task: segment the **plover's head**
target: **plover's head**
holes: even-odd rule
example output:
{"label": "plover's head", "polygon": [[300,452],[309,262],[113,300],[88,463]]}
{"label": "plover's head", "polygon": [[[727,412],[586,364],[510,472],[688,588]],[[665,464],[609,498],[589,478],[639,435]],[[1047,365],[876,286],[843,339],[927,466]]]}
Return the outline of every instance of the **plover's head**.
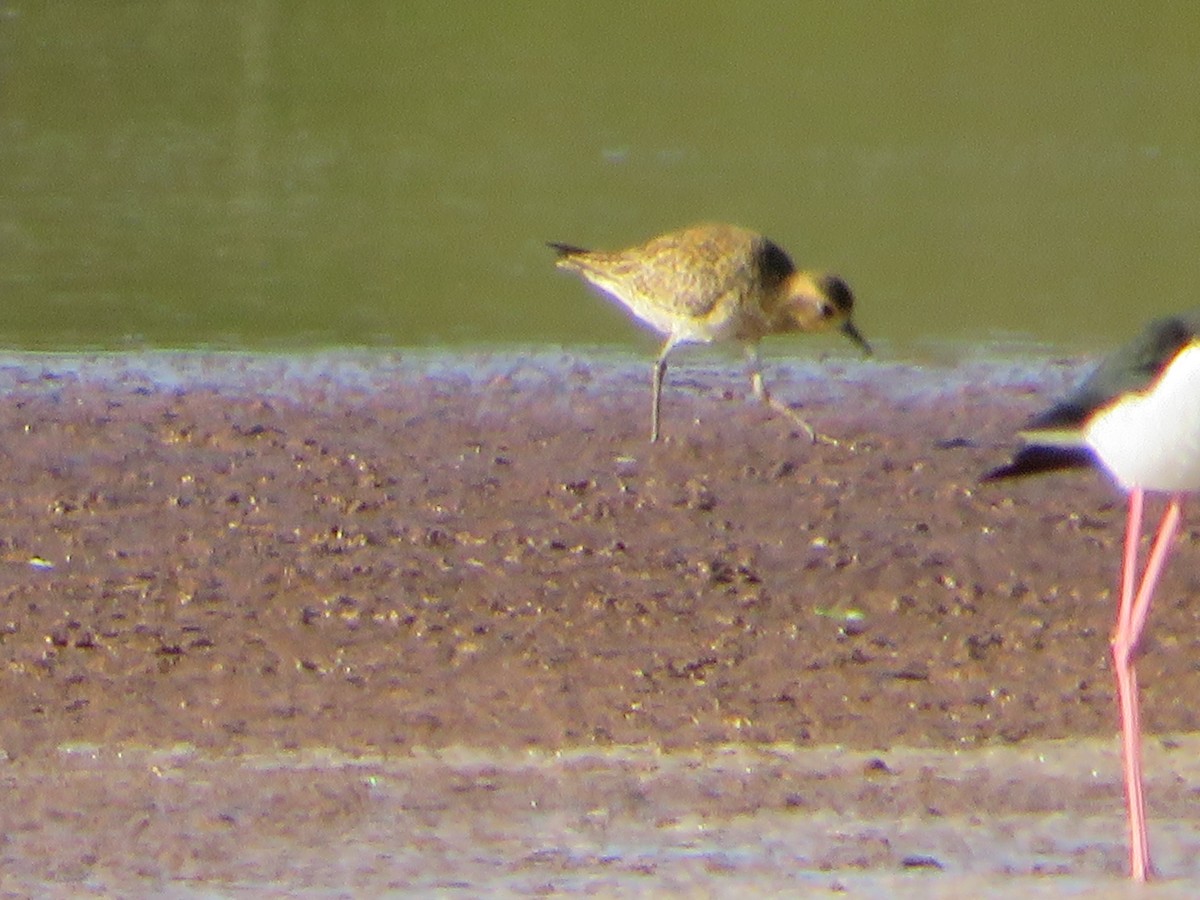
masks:
{"label": "plover's head", "polygon": [[854,299],[851,289],[843,279],[833,274],[798,271],[791,274],[780,286],[781,296],[779,307],[789,330],[808,332],[822,331],[837,327],[868,355],[872,352],[870,345],[854,325],[852,319]]}

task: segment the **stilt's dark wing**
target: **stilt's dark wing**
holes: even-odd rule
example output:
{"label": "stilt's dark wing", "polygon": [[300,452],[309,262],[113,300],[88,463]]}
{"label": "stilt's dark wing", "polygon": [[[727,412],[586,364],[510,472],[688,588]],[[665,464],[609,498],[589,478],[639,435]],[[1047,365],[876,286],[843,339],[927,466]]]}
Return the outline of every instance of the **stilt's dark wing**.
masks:
{"label": "stilt's dark wing", "polygon": [[1200,335],[1200,308],[1153,321],[1134,339],[1104,359],[1073,393],[1047,410],[1033,417],[1021,432],[1025,444],[1008,464],[1000,466],[986,473],[981,480],[989,481],[1059,470],[1093,466],[1098,463],[1093,454],[1082,442],[1082,432],[1093,415],[1121,397],[1148,390],[1174,357]]}
{"label": "stilt's dark wing", "polygon": [[1082,446],[1062,447],[1033,444],[1021,448],[1010,462],[989,471],[982,476],[981,481],[986,482],[1068,469],[1094,466],[1097,462],[1089,449]]}
{"label": "stilt's dark wing", "polygon": [[1057,430],[1081,427],[1094,412],[1125,394],[1143,392],[1159,377],[1166,366],[1183,348],[1195,340],[1200,332],[1200,308],[1190,312],[1153,321],[1133,340],[1106,357],[1074,393],[1030,421],[1024,431]]}

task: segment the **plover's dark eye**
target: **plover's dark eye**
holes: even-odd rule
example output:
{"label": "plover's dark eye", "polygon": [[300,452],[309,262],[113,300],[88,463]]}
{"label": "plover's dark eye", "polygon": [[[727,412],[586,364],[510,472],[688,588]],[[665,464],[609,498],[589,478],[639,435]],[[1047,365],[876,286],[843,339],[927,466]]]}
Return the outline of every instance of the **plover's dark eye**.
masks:
{"label": "plover's dark eye", "polygon": [[822,278],[821,285],[828,300],[837,310],[848,314],[852,309],[854,300],[853,295],[848,285],[839,277],[835,275],[829,275]]}
{"label": "plover's dark eye", "polygon": [[825,319],[830,319],[836,315],[836,311],[832,305],[828,304],[822,304],[820,310],[821,317]]}

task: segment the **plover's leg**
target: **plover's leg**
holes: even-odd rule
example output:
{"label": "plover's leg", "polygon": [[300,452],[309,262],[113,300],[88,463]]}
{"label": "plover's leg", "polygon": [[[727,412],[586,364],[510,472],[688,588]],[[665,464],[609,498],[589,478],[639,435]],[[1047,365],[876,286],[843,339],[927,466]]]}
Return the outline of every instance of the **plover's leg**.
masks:
{"label": "plover's leg", "polygon": [[766,387],[761,371],[761,362],[757,344],[747,342],[744,347],[754,395],[771,408],[784,415],[805,431],[813,443],[827,443],[835,446],[841,444],[838,440],[815,430],[806,419],[782,402],[774,398]]}
{"label": "plover's leg", "polygon": [[654,443],[659,440],[660,430],[660,413],[662,388],[667,366],[667,357],[675,344],[674,340],[669,339],[663,346],[653,367],[652,390],[651,430],[650,442]]}

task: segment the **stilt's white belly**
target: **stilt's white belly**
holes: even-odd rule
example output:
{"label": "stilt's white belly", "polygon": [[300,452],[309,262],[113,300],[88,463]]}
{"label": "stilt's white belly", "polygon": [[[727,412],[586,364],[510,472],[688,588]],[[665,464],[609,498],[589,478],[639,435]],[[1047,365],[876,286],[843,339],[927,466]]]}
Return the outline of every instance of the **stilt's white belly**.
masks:
{"label": "stilt's white belly", "polygon": [[1148,490],[1177,492],[1200,489],[1200,344],[1193,343],[1178,354],[1147,393],[1131,394],[1100,411],[1084,431],[1084,440],[1123,488],[1141,487]]}

